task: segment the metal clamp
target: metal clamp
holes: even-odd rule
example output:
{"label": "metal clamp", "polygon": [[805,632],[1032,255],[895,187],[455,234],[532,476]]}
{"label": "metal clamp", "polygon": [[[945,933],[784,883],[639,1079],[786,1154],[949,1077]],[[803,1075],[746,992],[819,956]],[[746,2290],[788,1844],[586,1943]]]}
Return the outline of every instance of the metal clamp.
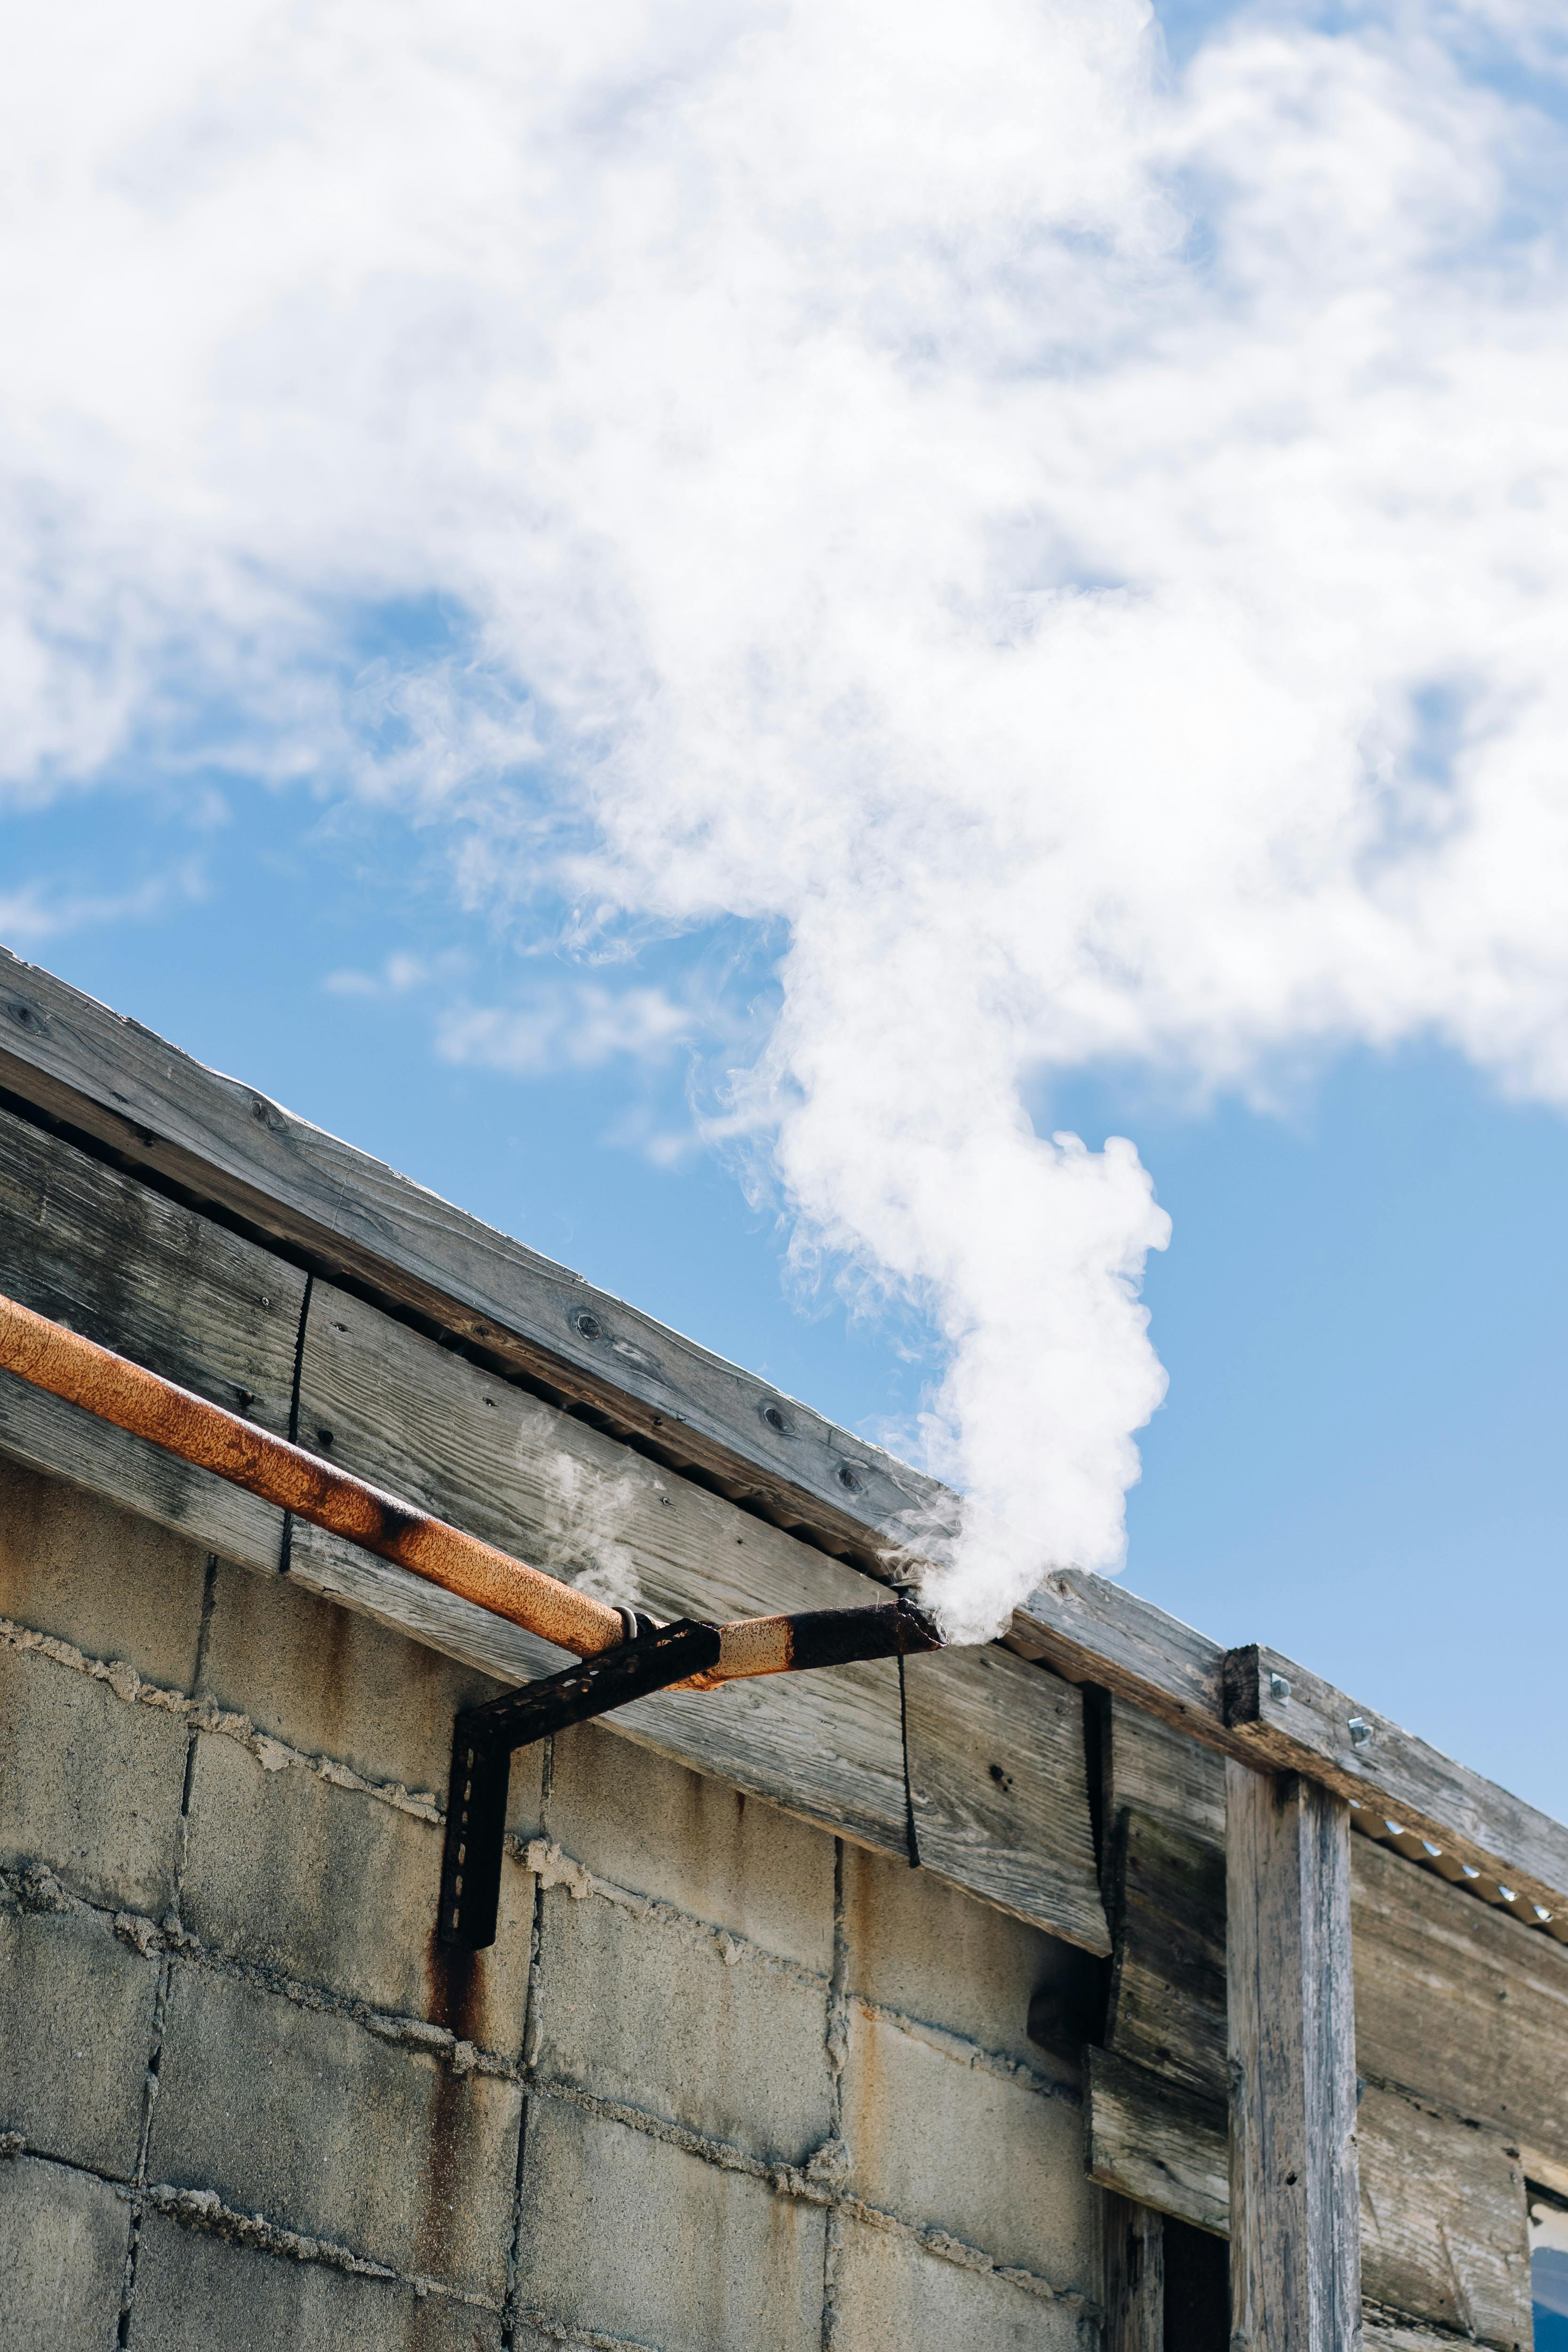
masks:
{"label": "metal clamp", "polygon": [[623,1644],[560,1673],[459,1713],[456,1718],[441,1884],[438,1937],[441,1944],[474,1952],[495,1943],[510,1761],[514,1750],[712,1667],[720,1660],[720,1629],[699,1620],[657,1627],[626,1610],[634,1633]]}

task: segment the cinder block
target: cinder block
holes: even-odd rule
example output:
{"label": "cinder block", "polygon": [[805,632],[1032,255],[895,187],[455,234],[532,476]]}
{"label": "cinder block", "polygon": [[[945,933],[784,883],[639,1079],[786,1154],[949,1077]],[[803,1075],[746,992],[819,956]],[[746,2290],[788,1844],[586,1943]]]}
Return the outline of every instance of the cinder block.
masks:
{"label": "cinder block", "polygon": [[395,2011],[426,2017],[485,2047],[518,2056],[523,2035],[534,1881],[518,1863],[504,1863],[497,1942],[456,1975],[432,1940],[438,1899],[443,1829],[360,1791],[336,1787],[301,1768],[285,1764],[272,1770],[233,1739],[205,1733],[199,1739],[191,1782],[182,1913],[185,1926],[208,1947],[239,1954],[285,1976]]}
{"label": "cinder block", "polygon": [[498,2314],[434,2294],[421,2296],[399,2283],[377,2280],[223,2241],[152,2210],[142,2224],[130,2344],[135,2352],[500,2352],[500,2323]]}
{"label": "cinder block", "polygon": [[594,1895],[578,1901],[558,1885],[544,1896],[541,1970],[530,2040],[539,2072],[737,2145],[765,2160],[804,2164],[830,2132],[826,1987],[770,1968],[757,1956],[727,1962],[713,1944]]}
{"label": "cinder block", "polygon": [[[374,1620],[325,1601],[282,1578],[266,1579],[224,1566],[219,1571],[203,1674],[203,1688],[221,1707],[246,1715],[267,1735],[310,1754],[329,1756],[370,1780],[396,1782],[445,1801],[455,1714],[460,1706],[495,1695],[501,1686]],[[521,1750],[513,1760],[509,1819],[521,1834],[532,1834],[538,1826],[539,1748]]]}
{"label": "cinder block", "polygon": [[121,1699],[111,1687],[39,1654],[0,1650],[0,1860],[14,1865],[38,1859],[48,1864],[75,1894],[160,1917],[172,1900],[187,1739],[184,1723],[164,1710]]}
{"label": "cinder block", "polygon": [[989,2051],[1022,2060],[1046,2073],[1053,2064],[1028,2039],[1026,2026],[1032,1995],[1045,1988],[1057,1992],[1068,2005],[1085,1996],[1097,1965],[1089,1956],[907,1865],[858,1848],[845,1848],[844,1880],[849,1989],[874,2001],[968,2038]]}
{"label": "cinder block", "polygon": [[1067,2103],[963,2063],[889,2024],[851,2012],[842,2129],[851,2153],[853,2194],[918,2229],[941,2229],[1003,2263],[1038,2272],[1056,2286],[1087,2289],[1095,2258],[1095,2190],[1084,2176],[1080,2112]]}
{"label": "cinder block", "polygon": [[24,2157],[0,2161],[0,2352],[106,2352],[115,2342],[130,2224],[130,2209],[106,2182],[63,2166]]}
{"label": "cinder block", "polygon": [[556,2100],[531,2095],[526,2132],[518,2295],[521,2317],[552,2336],[563,2327],[622,2338],[665,2352],[820,2352],[825,2221],[822,2209],[779,2197],[753,2176],[720,2168],[666,2143]]}
{"label": "cinder block", "polygon": [[384,2040],[339,2012],[316,2011],[205,1968],[176,1964],[167,2010],[161,2081],[149,2157],[149,2179],[177,2187],[215,2189],[226,2206],[307,2234],[328,2239],[407,2273],[426,2273],[499,2300],[504,2291],[521,2100],[515,2084],[474,2074],[462,2077],[419,2050]]}
{"label": "cinder block", "polygon": [[188,1692],[195,1665],[206,1556],[201,1549],[149,1521],[8,1458],[0,1458],[0,1614],[67,1642],[95,1658],[127,1661],[144,1679]]}
{"label": "cinder block", "polygon": [[832,1966],[834,1840],[718,1779],[701,1775],[595,1726],[584,1724],[556,1738],[547,1833],[594,1871],[619,1885],[664,1900],[826,1976]]}
{"label": "cinder block", "polygon": [[140,1955],[117,1938],[107,1922],[95,1915],[26,1913],[0,1898],[0,2128],[19,2131],[31,2148],[128,2179],[133,2168],[140,2129],[146,2064],[151,2047],[158,1960]]}
{"label": "cinder block", "polygon": [[843,2352],[1080,2352],[1085,2341],[1078,2314],[1069,2306],[1049,2302],[994,2273],[971,2271],[928,2253],[906,2239],[845,2220],[836,2264],[833,2343]]}

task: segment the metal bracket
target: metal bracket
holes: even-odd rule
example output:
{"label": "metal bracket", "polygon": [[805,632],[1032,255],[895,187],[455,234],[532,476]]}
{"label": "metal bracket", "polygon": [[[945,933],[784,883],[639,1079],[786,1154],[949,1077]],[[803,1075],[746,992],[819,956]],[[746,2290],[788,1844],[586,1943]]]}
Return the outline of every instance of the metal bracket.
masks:
{"label": "metal bracket", "polygon": [[721,1643],[718,1627],[700,1621],[682,1621],[655,1629],[626,1610],[629,1637],[624,1643],[569,1669],[459,1713],[456,1719],[441,1884],[438,1939],[444,1945],[475,1952],[495,1942],[510,1760],[514,1750],[716,1665]]}

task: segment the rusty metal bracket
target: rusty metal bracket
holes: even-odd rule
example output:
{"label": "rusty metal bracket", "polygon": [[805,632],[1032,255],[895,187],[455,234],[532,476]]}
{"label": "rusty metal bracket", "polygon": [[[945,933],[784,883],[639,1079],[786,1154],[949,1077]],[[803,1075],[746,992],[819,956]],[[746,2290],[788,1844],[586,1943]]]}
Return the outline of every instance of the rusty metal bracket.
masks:
{"label": "rusty metal bracket", "polygon": [[441,1885],[438,1934],[441,1944],[472,1951],[495,1943],[510,1759],[514,1750],[715,1666],[721,1649],[720,1628],[697,1620],[657,1627],[632,1617],[631,1639],[563,1672],[459,1713],[456,1718]]}

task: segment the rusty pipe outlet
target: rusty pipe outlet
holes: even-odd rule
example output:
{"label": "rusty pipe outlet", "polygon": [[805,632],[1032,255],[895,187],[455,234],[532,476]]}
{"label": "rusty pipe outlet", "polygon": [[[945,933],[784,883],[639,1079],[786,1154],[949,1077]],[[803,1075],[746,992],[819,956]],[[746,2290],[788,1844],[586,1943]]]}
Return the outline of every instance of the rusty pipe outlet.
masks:
{"label": "rusty pipe outlet", "polygon": [[801,1612],[731,1622],[720,1627],[720,1655],[715,1665],[670,1687],[694,1690],[715,1689],[726,1682],[910,1654],[942,1647],[942,1637],[933,1622],[910,1601],[897,1604]]}

